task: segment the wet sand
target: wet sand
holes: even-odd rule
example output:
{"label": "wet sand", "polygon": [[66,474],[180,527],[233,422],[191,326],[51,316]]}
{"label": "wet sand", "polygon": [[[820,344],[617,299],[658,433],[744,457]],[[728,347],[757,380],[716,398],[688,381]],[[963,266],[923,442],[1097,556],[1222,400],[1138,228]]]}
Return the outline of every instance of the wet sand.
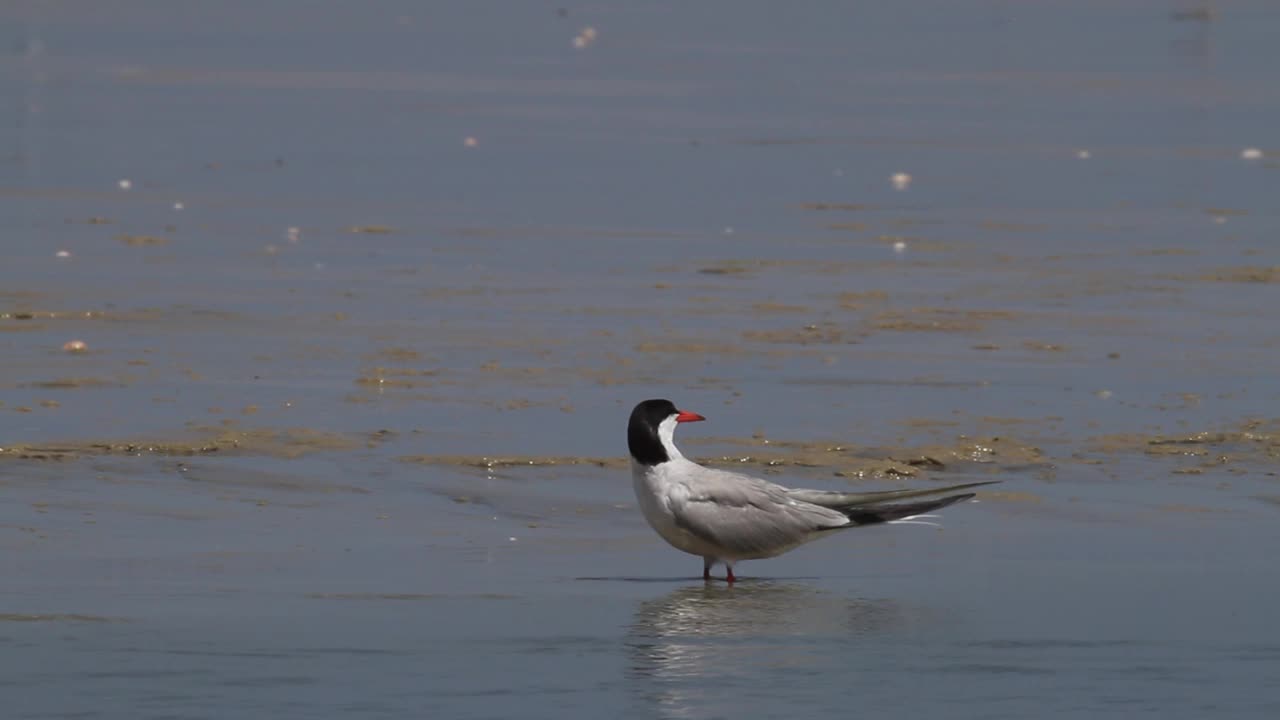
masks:
{"label": "wet sand", "polygon": [[[713,717],[752,714],[944,714],[949,717],[1272,716],[1280,707],[1273,676],[1280,638],[1269,619],[1280,593],[1273,555],[1280,509],[1280,349],[1279,142],[1280,97],[1271,81],[1280,13],[1266,4],[1046,3],[847,8],[836,2],[784,13],[725,4],[567,7],[504,4],[502,21],[454,9],[427,16],[412,2],[324,10],[232,4],[180,12],[124,1],[109,14],[30,4],[0,10],[10,41],[0,63],[6,105],[0,175],[0,694],[18,718],[533,716]],[[794,484],[871,489],[995,479],[1003,483],[944,514],[944,527],[867,529],[743,567],[736,588],[694,580],[701,563],[668,548],[642,523],[632,497],[621,428],[634,402],[661,395],[710,418],[679,437],[690,456]]]}

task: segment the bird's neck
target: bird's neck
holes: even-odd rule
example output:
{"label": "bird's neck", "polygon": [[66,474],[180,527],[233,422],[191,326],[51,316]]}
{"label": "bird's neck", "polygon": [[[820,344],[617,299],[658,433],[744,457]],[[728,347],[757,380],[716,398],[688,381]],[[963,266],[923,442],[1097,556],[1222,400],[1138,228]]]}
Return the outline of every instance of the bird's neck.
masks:
{"label": "bird's neck", "polygon": [[657,431],[658,439],[667,455],[670,460],[684,459],[683,455],[674,443],[674,433],[678,423],[673,416],[659,424]]}

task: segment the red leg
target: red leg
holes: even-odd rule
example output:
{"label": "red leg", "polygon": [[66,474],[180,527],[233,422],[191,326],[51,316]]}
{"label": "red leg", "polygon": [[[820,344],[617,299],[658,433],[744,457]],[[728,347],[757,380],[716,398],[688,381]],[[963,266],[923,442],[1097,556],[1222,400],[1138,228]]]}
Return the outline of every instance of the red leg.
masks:
{"label": "red leg", "polygon": [[736,582],[736,578],[734,574],[731,566],[726,565],[727,573],[726,581],[731,584]]}

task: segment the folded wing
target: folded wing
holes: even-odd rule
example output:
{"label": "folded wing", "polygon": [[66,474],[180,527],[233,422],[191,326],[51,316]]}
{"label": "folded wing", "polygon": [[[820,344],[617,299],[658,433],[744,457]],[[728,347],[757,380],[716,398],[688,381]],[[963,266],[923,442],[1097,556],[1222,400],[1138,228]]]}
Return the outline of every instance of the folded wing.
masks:
{"label": "folded wing", "polygon": [[[724,551],[725,555],[743,558],[772,556],[806,542],[828,530],[889,522],[927,513],[973,497],[974,493],[955,493],[999,481],[988,481],[917,490],[900,490],[854,493],[787,488],[757,478],[726,471],[700,468],[701,472],[672,491],[668,499],[673,517],[678,527]],[[914,499],[945,495],[925,500]]]}
{"label": "folded wing", "polygon": [[788,489],[788,497],[842,512],[853,524],[862,525],[889,522],[931,512],[974,497],[974,493],[961,493],[933,499],[911,502],[902,502],[917,498],[941,495],[995,483],[1000,481],[984,481],[928,489],[883,491],[859,493],[847,493],[801,489]]}
{"label": "folded wing", "polygon": [[848,526],[851,520],[843,512],[790,497],[786,488],[751,477],[728,472],[706,469],[695,482],[688,483],[670,496],[670,507],[677,525],[697,537],[723,550],[728,557],[765,557],[785,551],[811,539],[824,530]]}
{"label": "folded wing", "polygon": [[803,489],[786,489],[786,494],[791,498],[830,508],[849,508],[946,494],[991,484],[995,484],[1000,481],[984,481],[933,488],[910,490],[899,490],[852,493]]}

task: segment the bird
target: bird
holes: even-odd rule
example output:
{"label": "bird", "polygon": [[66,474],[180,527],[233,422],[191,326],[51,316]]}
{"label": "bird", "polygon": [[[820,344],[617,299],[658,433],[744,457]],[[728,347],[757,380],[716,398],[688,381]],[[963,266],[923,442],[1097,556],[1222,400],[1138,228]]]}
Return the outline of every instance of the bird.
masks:
{"label": "bird", "polygon": [[999,482],[984,481],[920,490],[894,490],[852,493],[787,487],[744,474],[702,466],[686,458],[674,444],[674,433],[679,424],[706,420],[701,414],[679,410],[669,399],[650,399],[638,403],[630,415],[627,432],[634,490],[642,513],[651,527],[674,548],[704,558],[703,578],[709,582],[714,565],[724,564],[727,583],[735,583],[734,565],[740,561],[774,557],[842,529],[898,522],[908,522],[945,507],[975,497],[973,492],[956,492]]}

